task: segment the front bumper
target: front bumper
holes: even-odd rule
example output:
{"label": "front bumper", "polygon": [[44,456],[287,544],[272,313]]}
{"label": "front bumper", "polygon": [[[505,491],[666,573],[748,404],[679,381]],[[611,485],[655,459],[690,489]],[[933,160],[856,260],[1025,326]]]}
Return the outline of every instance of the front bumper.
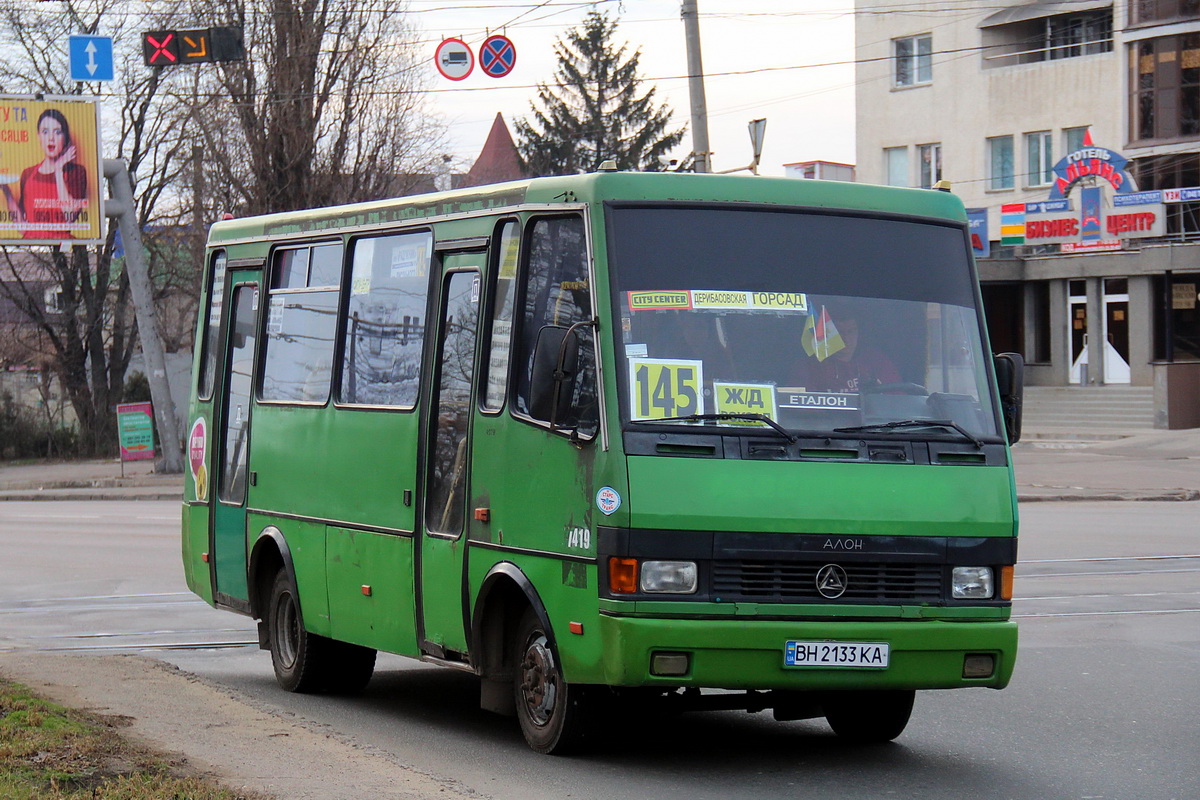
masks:
{"label": "front bumper", "polygon": [[[819,690],[838,689],[938,689],[968,687],[1004,688],[1011,678],[1017,649],[1017,625],[1011,621],[885,620],[877,621],[724,619],[670,619],[620,616],[609,613],[600,617],[603,659],[598,674],[567,676],[581,683],[604,683],[617,686],[685,686],[701,688]],[[890,646],[890,659],[887,668],[784,667],[784,646],[788,640],[844,642],[887,642]],[[649,671],[653,652],[688,653],[691,667],[683,676],[654,676]],[[985,678],[963,678],[964,658],[969,654],[991,654],[995,660],[994,674]]]}

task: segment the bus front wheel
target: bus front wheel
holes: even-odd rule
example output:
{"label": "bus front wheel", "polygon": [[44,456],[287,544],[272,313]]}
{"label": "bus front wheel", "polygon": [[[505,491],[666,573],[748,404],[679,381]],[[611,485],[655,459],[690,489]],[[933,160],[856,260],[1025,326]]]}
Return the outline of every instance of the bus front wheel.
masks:
{"label": "bus front wheel", "polygon": [[527,609],[518,625],[512,652],[514,681],[513,685],[517,716],[526,741],[533,750],[546,754],[563,754],[578,750],[593,726],[590,687],[569,684],[563,677],[558,657],[543,625],[532,609]]}
{"label": "bus front wheel", "polygon": [[821,700],[828,724],[841,739],[858,744],[881,743],[892,741],[902,733],[910,719],[915,697],[915,690],[885,690],[881,691],[848,691],[830,692]]}
{"label": "bus front wheel", "polygon": [[332,640],[306,631],[302,622],[298,600],[288,574],[282,569],[275,575],[268,608],[268,622],[272,663],[278,683],[287,691],[301,693],[330,692],[349,694],[360,692],[367,685],[373,673],[376,650]]}

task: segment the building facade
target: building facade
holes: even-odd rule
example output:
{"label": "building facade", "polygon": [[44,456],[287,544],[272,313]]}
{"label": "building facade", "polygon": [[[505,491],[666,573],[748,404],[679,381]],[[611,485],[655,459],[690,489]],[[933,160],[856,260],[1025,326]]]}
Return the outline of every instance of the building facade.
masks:
{"label": "building facade", "polygon": [[981,6],[954,0],[920,0],[900,6],[880,0],[856,0],[857,113],[857,174],[861,181],[923,188],[946,179],[970,210],[993,349],[1023,353],[1028,383],[1045,385],[1134,384],[1163,390],[1195,381],[1200,405],[1200,4],[1200,0],[1070,0]]}

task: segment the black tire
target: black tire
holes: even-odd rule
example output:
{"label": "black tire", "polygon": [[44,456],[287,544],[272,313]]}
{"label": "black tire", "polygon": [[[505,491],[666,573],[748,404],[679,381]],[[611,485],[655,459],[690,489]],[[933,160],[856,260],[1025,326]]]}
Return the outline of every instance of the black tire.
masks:
{"label": "black tire", "polygon": [[517,627],[510,655],[513,667],[513,687],[516,712],[523,735],[531,748],[538,753],[561,755],[579,751],[594,728],[594,687],[571,685],[563,678],[558,657],[543,625],[532,609],[527,609]]}
{"label": "black tire", "polygon": [[822,703],[827,721],[838,737],[852,743],[861,744],[882,743],[892,741],[902,733],[910,719],[915,697],[915,690],[886,690],[882,691],[861,691],[831,692],[824,696]]}
{"label": "black tire", "polygon": [[366,686],[373,674],[376,650],[328,639],[305,630],[298,601],[287,573],[281,569],[276,575],[272,585],[267,619],[273,668],[279,685],[287,691],[301,693],[331,692],[345,694],[359,693]]}
{"label": "black tire", "polygon": [[348,643],[329,640],[325,640],[331,647],[330,665],[326,678],[326,692],[343,695],[353,695],[361,693],[367,686],[373,675],[377,653],[374,649]]}

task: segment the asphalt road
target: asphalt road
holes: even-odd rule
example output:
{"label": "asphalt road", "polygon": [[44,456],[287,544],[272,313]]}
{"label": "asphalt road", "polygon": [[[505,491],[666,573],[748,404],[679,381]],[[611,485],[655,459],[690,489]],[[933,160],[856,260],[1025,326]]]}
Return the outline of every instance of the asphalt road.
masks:
{"label": "asphalt road", "polygon": [[365,695],[352,699],[289,695],[275,686],[268,655],[254,647],[254,626],[243,617],[210,609],[186,592],[179,563],[178,506],[171,502],[6,503],[0,512],[0,651],[140,652],[176,665],[279,715],[314,725],[486,797],[661,798],[797,797],[1090,798],[1145,800],[1200,798],[1200,504],[1185,502],[1036,503],[1023,507],[1015,612],[1021,623],[1021,650],[1013,683],[1008,689],[921,693],[908,730],[894,745],[852,748],[838,743],[822,720],[778,724],[766,713],[723,712],[664,718],[642,715],[627,721],[615,740],[593,755],[568,759],[539,756],[526,749],[514,722],[478,711],[476,682],[469,676],[386,656]]}

